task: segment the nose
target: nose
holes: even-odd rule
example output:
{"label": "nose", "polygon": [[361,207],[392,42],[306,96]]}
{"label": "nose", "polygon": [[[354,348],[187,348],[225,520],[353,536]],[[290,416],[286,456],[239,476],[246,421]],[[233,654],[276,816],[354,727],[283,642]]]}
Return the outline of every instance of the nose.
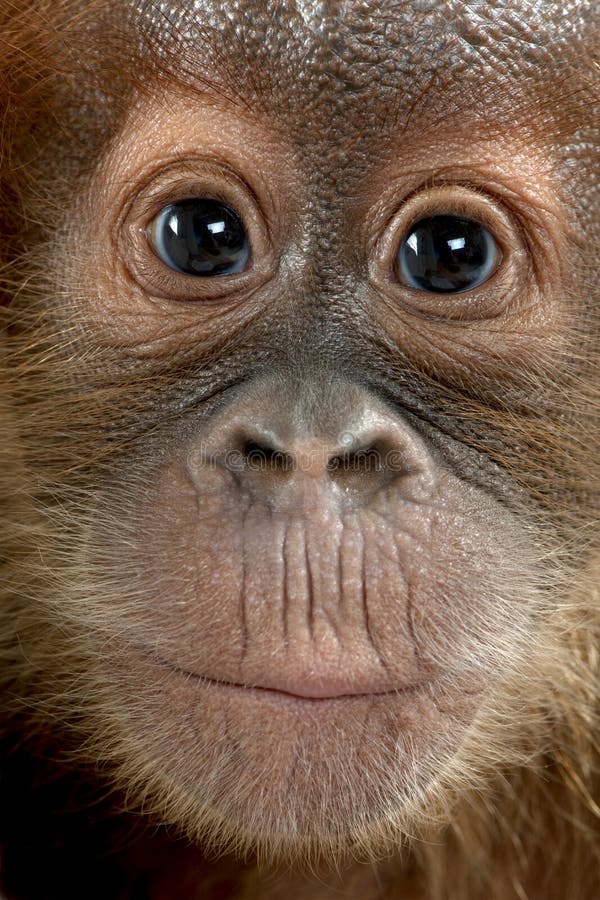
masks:
{"label": "nose", "polygon": [[[393,484],[409,499],[421,500],[431,492],[433,466],[425,443],[409,424],[368,391],[348,385],[330,385],[325,395],[310,400],[298,394],[291,403],[282,392],[255,390],[238,398],[210,424],[203,442],[203,460],[230,472],[240,490],[266,501],[299,500],[298,492],[333,491],[352,505],[361,505]],[[202,472],[195,472],[194,477],[200,486]]]}

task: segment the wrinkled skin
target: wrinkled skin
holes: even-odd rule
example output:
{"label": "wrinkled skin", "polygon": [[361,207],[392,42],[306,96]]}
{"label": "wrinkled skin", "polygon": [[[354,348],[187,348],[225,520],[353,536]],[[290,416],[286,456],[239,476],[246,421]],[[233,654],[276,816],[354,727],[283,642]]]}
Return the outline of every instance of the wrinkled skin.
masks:
{"label": "wrinkled skin", "polygon": [[[591,590],[576,602],[569,591],[595,559],[593,549],[572,539],[597,516],[597,422],[592,421],[598,321],[590,254],[598,224],[591,51],[597,37],[591,4],[414,2],[197,2],[101,6],[90,14],[88,36],[70,21],[72,47],[98,47],[123,33],[140,58],[139,84],[122,76],[94,91],[94,52],[64,94],[64,121],[98,155],[83,161],[59,132],[39,157],[50,173],[58,157],[76,186],[48,240],[55,249],[43,277],[51,285],[36,322],[25,321],[26,292],[14,301],[13,359],[22,365],[38,328],[74,336],[42,363],[33,403],[52,452],[42,459],[24,425],[22,464],[33,480],[40,557],[49,576],[22,621],[44,622],[45,645],[25,625],[15,641],[31,669],[16,693],[33,694],[50,657],[58,689],[44,700],[63,724],[58,730],[82,771],[97,762],[128,808],[174,829],[169,838],[148,837],[118,870],[119,896],[165,900],[214,896],[465,897],[421,870],[417,852],[396,856],[416,836],[443,845],[440,830],[507,768],[519,769],[551,742],[549,709],[567,663],[565,609],[592,606]],[[405,287],[394,274],[394,255],[410,223],[439,213],[477,219],[495,235],[503,259],[490,281],[462,295],[425,294]],[[147,225],[167,202],[208,194],[237,209],[250,236],[251,264],[239,275],[205,280],[176,274],[160,263],[147,238]],[[498,849],[484,863],[473,854],[470,896],[522,897],[553,899],[535,854],[491,894],[484,875]],[[65,872],[51,875],[51,897],[83,896],[65,844]],[[38,897],[19,870],[19,847],[7,854],[7,889],[17,897]],[[294,872],[308,861],[321,880]],[[573,900],[590,897],[583,876]],[[378,867],[351,864],[392,856]]]}

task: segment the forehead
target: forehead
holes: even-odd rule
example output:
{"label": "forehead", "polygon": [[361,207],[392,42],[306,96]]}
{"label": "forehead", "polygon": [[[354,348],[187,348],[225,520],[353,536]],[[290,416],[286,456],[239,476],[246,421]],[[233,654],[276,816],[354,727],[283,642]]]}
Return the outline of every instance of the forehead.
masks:
{"label": "forehead", "polygon": [[[541,0],[477,0],[465,3],[460,0],[283,0],[274,4],[271,0],[142,0],[133,7],[134,23],[149,57],[158,63],[162,78],[171,78],[186,90],[208,91],[256,113],[262,111],[274,122],[297,134],[305,144],[308,133],[333,135],[342,129],[347,141],[382,123],[395,132],[436,127],[441,121],[463,130],[476,127],[485,110],[485,128],[523,126],[554,131],[553,115],[565,115],[564,82],[585,77],[585,60],[595,46],[593,0],[572,0],[568,4]],[[560,104],[547,102],[554,91],[561,94]]]}
{"label": "forehead", "polygon": [[576,60],[579,45],[587,42],[594,47],[593,29],[596,24],[593,0],[572,0],[568,3],[553,3],[546,0],[477,0],[465,3],[460,0],[378,0],[284,0],[275,4],[266,0],[157,0],[149,3],[145,0],[133,8],[139,29],[148,34],[156,52],[179,53],[181,64],[192,62],[195,49],[200,70],[213,60],[263,63],[262,77],[267,81],[274,75],[305,80],[313,75],[352,80],[349,87],[365,86],[375,77],[387,84],[396,81],[408,97],[417,94],[434,74],[446,81],[467,68],[488,78],[543,77],[546,82],[549,74],[568,57]]}
{"label": "forehead", "polygon": [[593,22],[595,0],[573,0],[567,3],[556,3],[545,0],[471,0],[378,0],[282,0],[276,3],[269,0],[141,0],[133,5],[135,17],[142,23],[157,25],[166,36],[177,40],[198,37],[203,31],[210,30],[251,43],[280,42],[294,35],[307,51],[314,46],[329,46],[341,50],[348,39],[356,38],[364,49],[374,50],[378,44],[402,49],[405,60],[413,60],[413,49],[421,49],[432,36],[443,43],[431,47],[432,52],[456,38],[477,47],[508,42],[525,48],[543,47],[549,39],[561,37],[565,39],[586,31]]}

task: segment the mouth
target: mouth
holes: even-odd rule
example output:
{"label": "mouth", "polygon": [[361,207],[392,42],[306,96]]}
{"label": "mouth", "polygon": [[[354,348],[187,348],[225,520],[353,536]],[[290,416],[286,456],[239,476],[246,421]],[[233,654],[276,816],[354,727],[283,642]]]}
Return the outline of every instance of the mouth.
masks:
{"label": "mouth", "polygon": [[160,663],[186,679],[193,680],[217,690],[228,692],[246,693],[259,696],[263,695],[267,698],[303,702],[307,704],[316,704],[327,702],[397,696],[414,693],[425,686],[429,681],[422,680],[392,687],[367,686],[350,689],[337,679],[323,678],[316,684],[307,680],[295,679],[291,681],[285,680],[285,686],[276,683],[267,685],[234,681],[196,673],[162,659]]}

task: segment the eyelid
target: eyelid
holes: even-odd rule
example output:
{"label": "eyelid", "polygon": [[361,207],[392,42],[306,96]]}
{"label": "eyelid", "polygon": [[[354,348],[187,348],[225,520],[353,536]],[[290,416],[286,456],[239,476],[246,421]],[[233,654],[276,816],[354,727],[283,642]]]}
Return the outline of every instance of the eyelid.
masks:
{"label": "eyelid", "polygon": [[400,236],[404,234],[421,219],[439,215],[457,216],[478,222],[491,233],[506,257],[509,253],[514,241],[515,220],[500,198],[493,193],[487,193],[480,187],[461,182],[432,183],[428,180],[403,197],[391,190],[378,203],[369,219],[371,226],[375,225],[375,232],[371,234],[371,258],[376,262],[394,250],[393,243],[399,243]]}
{"label": "eyelid", "polygon": [[175,160],[163,165],[156,163],[137,179],[138,188],[130,198],[125,210],[127,217],[133,208],[143,228],[167,205],[195,196],[207,197],[232,206],[232,200],[242,194],[250,197],[251,201],[258,204],[255,192],[242,180],[236,172],[219,159],[210,156],[181,160]]}

